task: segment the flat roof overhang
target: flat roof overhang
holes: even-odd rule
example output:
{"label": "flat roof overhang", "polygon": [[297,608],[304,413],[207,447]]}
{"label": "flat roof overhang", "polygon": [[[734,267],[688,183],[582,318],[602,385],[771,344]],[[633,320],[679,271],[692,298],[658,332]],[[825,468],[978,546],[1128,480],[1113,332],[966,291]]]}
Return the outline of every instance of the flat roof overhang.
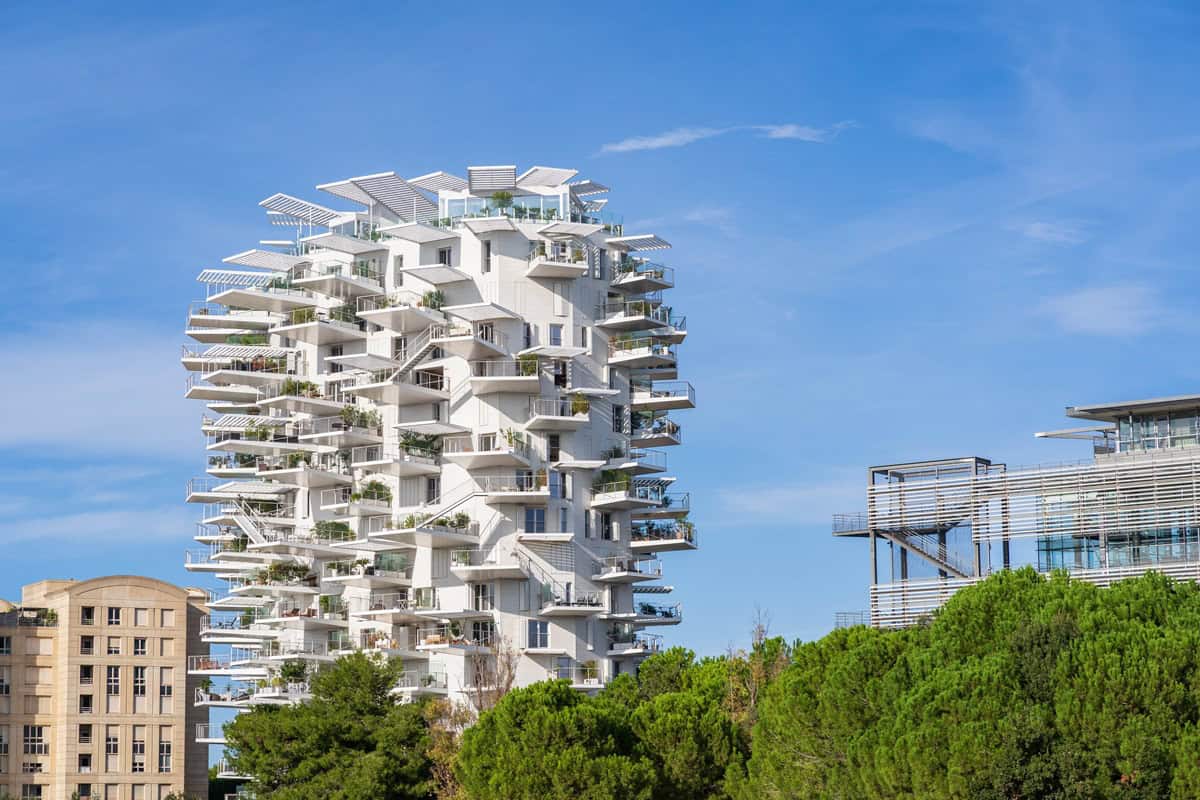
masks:
{"label": "flat roof overhang", "polygon": [[1108,422],[1115,422],[1126,416],[1134,414],[1142,415],[1186,409],[1200,409],[1200,394],[1189,394],[1103,404],[1080,406],[1070,406],[1066,408],[1066,416],[1074,418]]}

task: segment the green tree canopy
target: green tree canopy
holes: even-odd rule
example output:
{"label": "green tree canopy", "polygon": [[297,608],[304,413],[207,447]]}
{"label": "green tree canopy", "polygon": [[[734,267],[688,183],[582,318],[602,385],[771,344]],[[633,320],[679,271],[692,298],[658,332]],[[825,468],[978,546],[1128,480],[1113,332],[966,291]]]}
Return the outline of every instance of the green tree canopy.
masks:
{"label": "green tree canopy", "polygon": [[390,694],[402,669],[399,662],[381,662],[358,652],[340,659],[312,677],[312,700],[291,706],[260,706],[235,718],[226,728],[230,765],[237,772],[251,777],[255,796],[263,800],[306,800],[317,797],[333,800],[358,800],[369,797],[384,800],[414,800],[429,797],[432,790],[427,753],[430,738],[418,704],[397,704]]}
{"label": "green tree canopy", "polygon": [[759,706],[747,779],[738,792],[744,798],[980,799],[1043,798],[1200,798],[1200,591],[1193,582],[1173,583],[1154,573],[1104,589],[1059,575],[1046,579],[1029,569],[998,574],[955,595],[928,625],[889,633],[860,627],[836,631],[819,641],[799,646]]}

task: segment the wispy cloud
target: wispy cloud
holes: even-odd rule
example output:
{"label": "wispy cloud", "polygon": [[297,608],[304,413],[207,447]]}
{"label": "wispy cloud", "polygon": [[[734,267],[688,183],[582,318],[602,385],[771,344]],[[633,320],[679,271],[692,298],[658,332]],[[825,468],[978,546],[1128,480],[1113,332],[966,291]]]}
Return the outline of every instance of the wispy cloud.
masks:
{"label": "wispy cloud", "polygon": [[1141,285],[1131,284],[1086,288],[1047,298],[1040,305],[1039,310],[1050,317],[1065,333],[1110,336],[1138,335],[1169,321],[1171,314],[1154,289]]}
{"label": "wispy cloud", "polygon": [[654,135],[635,136],[601,146],[601,153],[621,153],[687,146],[695,142],[737,132],[749,131],[758,133],[762,138],[824,143],[835,139],[842,131],[855,126],[854,122],[847,120],[822,128],[792,123],[744,125],[724,127],[682,127]]}
{"label": "wispy cloud", "polygon": [[1088,235],[1082,223],[1069,221],[1033,221],[1019,227],[1022,235],[1029,239],[1052,244],[1074,245],[1082,243],[1088,239]]}
{"label": "wispy cloud", "polygon": [[0,539],[11,544],[25,541],[52,542],[92,543],[101,547],[110,547],[114,542],[131,543],[153,540],[182,540],[195,524],[194,515],[180,505],[137,510],[88,510],[66,514],[24,518],[0,523]]}

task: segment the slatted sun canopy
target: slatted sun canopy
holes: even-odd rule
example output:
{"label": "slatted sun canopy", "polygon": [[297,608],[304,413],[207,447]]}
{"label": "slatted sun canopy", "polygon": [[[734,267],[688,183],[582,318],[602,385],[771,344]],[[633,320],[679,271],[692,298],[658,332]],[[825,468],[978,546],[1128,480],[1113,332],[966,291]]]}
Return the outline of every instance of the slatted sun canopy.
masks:
{"label": "slatted sun canopy", "polygon": [[203,352],[197,357],[206,360],[217,360],[222,359],[241,360],[259,357],[268,358],[283,358],[294,355],[298,352],[294,349],[265,346],[241,345],[214,345]]}
{"label": "slatted sun canopy", "polygon": [[302,237],[300,241],[307,244],[355,256],[387,249],[386,245],[381,242],[375,242],[333,233],[324,233],[306,237]]}
{"label": "slatted sun canopy", "polygon": [[279,272],[287,272],[297,265],[311,261],[307,257],[297,256],[259,249],[252,249],[224,258],[222,263],[273,270]]}
{"label": "slatted sun canopy", "polygon": [[474,166],[468,167],[468,184],[470,193],[477,196],[488,195],[497,191],[510,191],[516,187],[516,165],[503,165],[501,166]]}
{"label": "slatted sun canopy", "polygon": [[459,234],[449,229],[436,227],[419,223],[410,222],[399,225],[387,226],[378,228],[379,233],[420,244],[424,244],[459,237]]}
{"label": "slatted sun canopy", "polygon": [[670,243],[655,234],[641,234],[637,235],[610,238],[605,241],[613,249],[625,251],[648,251],[668,249],[671,247]]}
{"label": "slatted sun canopy", "polygon": [[609,187],[594,181],[588,180],[583,180],[569,185],[570,190],[573,195],[580,197],[605,193],[611,190]]}
{"label": "slatted sun canopy", "polygon": [[560,186],[578,174],[578,170],[538,166],[533,166],[516,178],[515,185],[522,188],[531,186],[554,187]]}
{"label": "slatted sun canopy", "polygon": [[409,179],[408,183],[430,192],[451,191],[462,191],[468,188],[468,181],[458,176],[442,171],[439,171]]}
{"label": "slatted sun canopy", "polygon": [[390,171],[318,185],[318,189],[366,206],[381,206],[401,221],[408,222],[429,220],[437,217],[437,205],[416,188],[398,176],[394,171]]}
{"label": "slatted sun canopy", "polygon": [[336,219],[349,213],[336,211],[320,205],[281,193],[277,193],[260,202],[259,205],[271,212],[284,215],[294,221],[327,227]]}
{"label": "slatted sun canopy", "polygon": [[202,425],[203,429],[210,431],[240,431],[251,425],[262,427],[279,427],[294,421],[291,417],[271,417],[258,415],[240,414],[225,414],[215,420],[205,417]]}
{"label": "slatted sun canopy", "polygon": [[203,283],[234,287],[247,287],[254,288],[267,286],[280,278],[278,276],[267,273],[233,270],[207,269],[198,274],[197,281]]}

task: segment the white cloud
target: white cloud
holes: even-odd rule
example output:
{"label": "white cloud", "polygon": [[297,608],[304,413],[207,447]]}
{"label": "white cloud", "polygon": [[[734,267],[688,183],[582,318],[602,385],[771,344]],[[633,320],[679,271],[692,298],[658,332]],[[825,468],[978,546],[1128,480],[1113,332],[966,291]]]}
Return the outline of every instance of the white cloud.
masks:
{"label": "white cloud", "polygon": [[1034,221],[1026,224],[1020,228],[1022,234],[1027,238],[1046,243],[1072,245],[1083,243],[1088,237],[1081,223],[1066,221],[1053,222],[1047,221]]}
{"label": "white cloud", "polygon": [[733,130],[732,128],[693,128],[683,127],[655,135],[631,137],[617,142],[603,145],[601,149],[602,153],[617,153],[685,146],[694,142],[715,137]]}
{"label": "white cloud", "polygon": [[1086,288],[1047,298],[1040,305],[1038,310],[1052,318],[1064,332],[1108,336],[1136,335],[1167,322],[1170,314],[1153,289],[1145,286],[1131,284]]}
{"label": "white cloud", "polygon": [[768,139],[790,139],[818,143],[828,142],[837,137],[842,131],[856,126],[854,122],[849,120],[839,122],[827,128],[822,128],[793,124],[752,126],[757,130],[762,131]]}
{"label": "white cloud", "polygon": [[738,131],[757,131],[765,138],[822,143],[833,140],[844,130],[855,125],[852,121],[841,121],[824,129],[792,123],[769,125],[765,124],[733,126],[720,128],[706,127],[681,127],[659,134],[626,138],[618,142],[605,144],[601,148],[601,153],[622,153],[684,146],[699,141]]}

